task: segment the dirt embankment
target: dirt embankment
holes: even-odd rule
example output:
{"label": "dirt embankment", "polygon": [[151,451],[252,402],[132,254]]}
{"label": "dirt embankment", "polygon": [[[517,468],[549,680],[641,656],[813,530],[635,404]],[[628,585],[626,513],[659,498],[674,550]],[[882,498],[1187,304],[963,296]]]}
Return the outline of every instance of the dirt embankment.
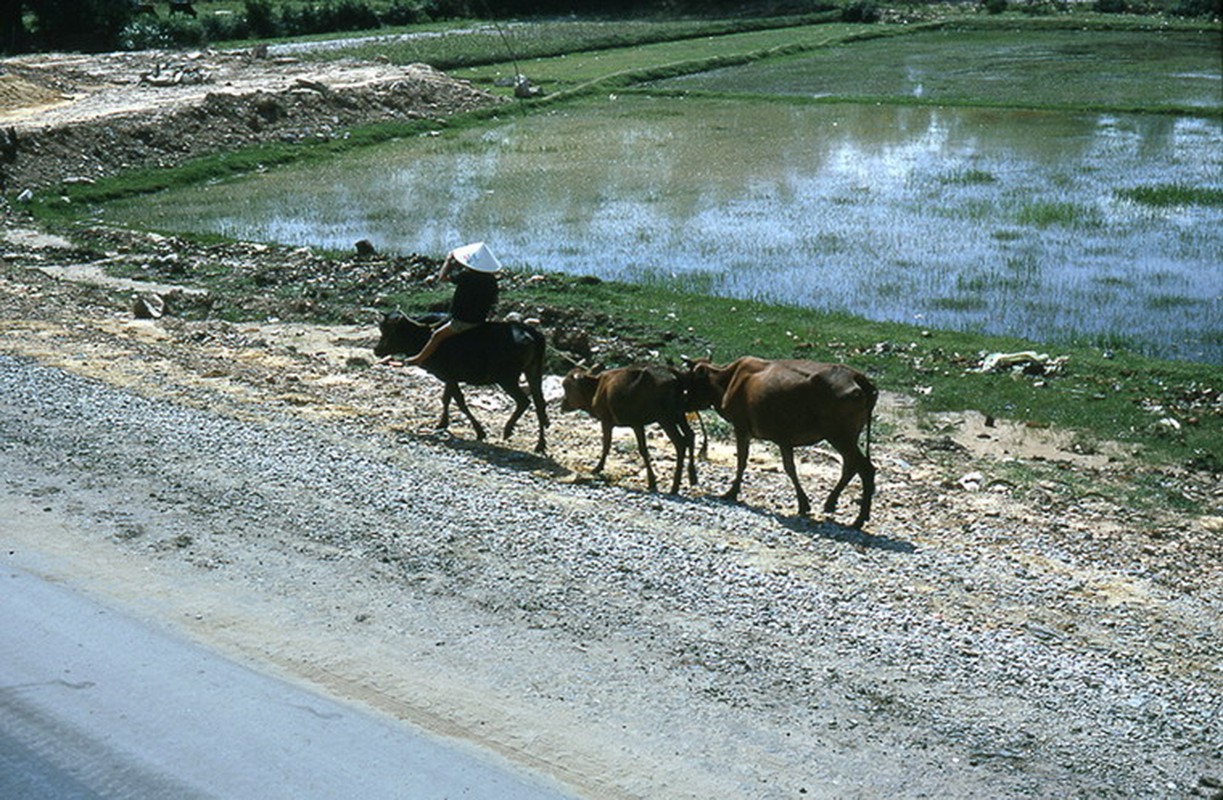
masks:
{"label": "dirt embankment", "polygon": [[134,168],[172,166],[190,158],[262,142],[324,140],[341,137],[350,126],[396,120],[439,119],[500,101],[495,97],[419,63],[404,67],[368,62],[312,62],[289,58],[272,58],[245,51],[189,53],[140,52],[95,55],[40,55],[3,60],[0,67],[0,177],[9,193],[40,189],[66,181],[86,181]]}

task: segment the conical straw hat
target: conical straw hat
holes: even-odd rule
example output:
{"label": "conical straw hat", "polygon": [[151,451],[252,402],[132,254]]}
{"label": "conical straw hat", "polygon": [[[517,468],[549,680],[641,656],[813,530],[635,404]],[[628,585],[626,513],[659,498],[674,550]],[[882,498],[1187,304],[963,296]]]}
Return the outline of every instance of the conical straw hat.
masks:
{"label": "conical straw hat", "polygon": [[479,272],[494,273],[500,271],[501,265],[498,260],[483,242],[478,242],[458,247],[451,251],[451,255],[466,267]]}

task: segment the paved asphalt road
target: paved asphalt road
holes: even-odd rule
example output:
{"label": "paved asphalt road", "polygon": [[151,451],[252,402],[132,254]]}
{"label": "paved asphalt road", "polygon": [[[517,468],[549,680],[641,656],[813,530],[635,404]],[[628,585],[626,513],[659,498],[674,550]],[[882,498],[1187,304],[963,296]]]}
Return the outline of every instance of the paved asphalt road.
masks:
{"label": "paved asphalt road", "polygon": [[494,798],[498,800],[565,797],[555,786],[464,743],[453,743],[250,669],[165,630],[153,628],[21,567],[10,548],[0,546],[0,797],[27,800],[87,798],[309,798]]}

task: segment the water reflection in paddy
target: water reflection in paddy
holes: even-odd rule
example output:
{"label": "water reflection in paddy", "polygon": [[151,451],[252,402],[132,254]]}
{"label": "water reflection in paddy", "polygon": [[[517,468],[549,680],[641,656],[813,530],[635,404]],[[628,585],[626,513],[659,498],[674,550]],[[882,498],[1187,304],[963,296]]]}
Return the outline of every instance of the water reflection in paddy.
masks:
{"label": "water reflection in paddy", "polygon": [[1158,116],[1106,116],[1017,111],[622,98],[598,104],[496,123],[487,128],[405,141],[345,156],[330,164],[285,169],[108,209],[108,216],[160,227],[348,250],[357,239],[369,238],[383,251],[440,253],[459,242],[486,238],[510,265],[639,281],[666,280],[701,291],[852,311],[869,317],[1014,334],[1044,340],[1070,335],[1121,336],[1165,356],[1222,362],[1223,208],[1201,205],[1155,208],[1124,200],[1115,190],[1161,184],[1223,185],[1223,125],[1219,121]]}

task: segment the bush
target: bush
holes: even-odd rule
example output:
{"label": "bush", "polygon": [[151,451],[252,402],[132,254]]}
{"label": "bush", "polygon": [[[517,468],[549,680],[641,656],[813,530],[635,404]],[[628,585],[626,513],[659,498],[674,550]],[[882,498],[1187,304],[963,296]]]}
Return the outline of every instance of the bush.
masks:
{"label": "bush", "polygon": [[245,16],[250,35],[260,38],[271,38],[279,35],[281,27],[269,0],[245,0]]}
{"label": "bush", "polygon": [[1006,11],[1008,4],[1008,0],[984,0],[983,6],[987,13],[992,14],[1000,14]]}
{"label": "bush", "polygon": [[379,16],[366,4],[365,0],[341,0],[334,10],[332,20],[333,30],[346,31],[376,28],[380,26]]}
{"label": "bush", "polygon": [[381,27],[382,22],[377,13],[367,4],[366,0],[341,0],[337,5],[331,2],[315,3],[307,3],[295,5],[282,4],[280,15],[280,28],[282,33],[289,36],[342,31],[365,30]]}
{"label": "bush", "polygon": [[231,12],[217,12],[210,14],[201,15],[200,22],[206,41],[243,40],[251,37],[251,30],[245,15]]}
{"label": "bush", "polygon": [[1068,9],[1067,3],[1063,0],[1029,0],[1019,9],[1025,14],[1032,16],[1052,15],[1066,12]]}
{"label": "bush", "polygon": [[392,0],[389,6],[384,9],[381,14],[381,21],[386,25],[408,25],[424,23],[430,20],[419,4],[408,0]]}
{"label": "bush", "polygon": [[111,0],[27,0],[26,4],[33,17],[35,38],[40,48],[51,50],[67,50],[100,51],[112,49],[117,45],[120,32],[134,19],[133,7],[130,3]]}
{"label": "bush", "polygon": [[171,47],[171,42],[168,32],[164,30],[158,19],[143,16],[137,18],[124,27],[119,36],[119,47],[125,50],[164,49]]}
{"label": "bush", "polygon": [[877,5],[869,0],[857,0],[844,7],[841,16],[843,22],[875,23],[879,21],[881,17],[880,11]]}
{"label": "bush", "polygon": [[472,5],[465,0],[425,0],[423,10],[433,19],[446,19],[476,16]]}
{"label": "bush", "polygon": [[197,47],[206,43],[207,39],[203,25],[195,19],[187,19],[172,17],[165,20],[141,15],[130,23],[119,33],[119,45],[123,50],[166,49]]}
{"label": "bush", "polygon": [[1177,0],[1168,10],[1169,14],[1184,17],[1205,17],[1217,19],[1223,16],[1223,0]]}

